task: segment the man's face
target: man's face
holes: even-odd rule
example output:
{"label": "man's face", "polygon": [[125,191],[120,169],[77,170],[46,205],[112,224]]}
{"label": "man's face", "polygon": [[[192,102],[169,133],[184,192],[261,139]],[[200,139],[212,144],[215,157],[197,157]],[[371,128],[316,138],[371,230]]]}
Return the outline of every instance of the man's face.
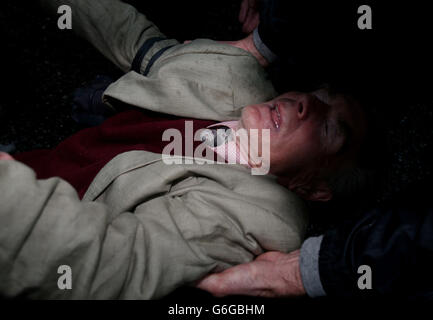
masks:
{"label": "man's face", "polygon": [[330,96],[326,90],[322,89],[308,94],[296,92],[286,93],[266,103],[248,106],[243,109],[239,126],[248,129],[266,129],[270,130],[270,171],[275,174],[296,175],[301,171],[317,169],[324,166],[332,168],[343,164],[356,156],[358,148],[365,133],[366,124],[364,114],[358,103],[341,95]]}

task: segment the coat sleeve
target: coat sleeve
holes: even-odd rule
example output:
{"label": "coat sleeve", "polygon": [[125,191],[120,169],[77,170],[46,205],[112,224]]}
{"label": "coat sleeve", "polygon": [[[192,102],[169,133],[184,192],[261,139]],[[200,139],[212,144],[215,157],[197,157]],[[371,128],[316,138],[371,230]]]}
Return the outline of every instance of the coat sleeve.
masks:
{"label": "coat sleeve", "polygon": [[[320,278],[327,295],[334,296],[399,296],[415,298],[433,298],[433,280],[431,273],[433,266],[433,210],[431,205],[425,205],[411,197],[409,203],[403,203],[397,202],[391,205],[373,210],[358,220],[346,224],[325,234],[322,241],[319,256],[319,264]],[[358,274],[358,269],[362,264],[371,267],[372,290],[360,290],[357,283],[363,272]]]}
{"label": "coat sleeve", "polygon": [[[17,161],[0,161],[0,295],[4,297],[21,297],[43,299],[149,299],[162,297],[181,285],[197,280],[213,270],[220,270],[236,264],[252,260],[255,255],[261,253],[262,249],[252,235],[245,235],[237,222],[202,210],[201,199],[188,196],[149,200],[128,212],[115,212],[102,202],[80,201],[74,189],[61,179],[36,180],[32,170]],[[58,285],[62,275],[59,271],[60,266],[69,266],[72,272],[72,290],[61,290]]]}
{"label": "coat sleeve", "polygon": [[[166,38],[154,24],[132,6],[119,0],[94,0],[90,1],[82,0],[40,0],[43,6],[49,9],[52,13],[57,14],[58,8],[63,5],[68,5],[72,11],[72,28],[74,32],[88,41],[100,51],[105,56],[122,70],[126,72],[130,70],[133,61],[138,51],[146,40],[157,37]],[[178,43],[175,39],[162,40],[164,46],[174,45]],[[144,66],[152,56],[153,50],[149,50],[149,54],[142,58]]]}

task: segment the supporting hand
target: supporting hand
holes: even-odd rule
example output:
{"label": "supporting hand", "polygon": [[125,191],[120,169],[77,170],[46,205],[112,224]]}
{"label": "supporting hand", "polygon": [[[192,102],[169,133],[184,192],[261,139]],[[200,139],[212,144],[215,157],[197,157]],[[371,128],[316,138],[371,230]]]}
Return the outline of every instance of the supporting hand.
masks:
{"label": "supporting hand", "polygon": [[218,297],[229,295],[247,295],[267,297],[291,297],[305,295],[305,290],[303,286],[300,272],[299,261],[300,250],[287,254],[276,252],[268,252],[259,256],[255,261],[230,268],[220,273],[210,275],[198,282],[197,287],[207,291]]}

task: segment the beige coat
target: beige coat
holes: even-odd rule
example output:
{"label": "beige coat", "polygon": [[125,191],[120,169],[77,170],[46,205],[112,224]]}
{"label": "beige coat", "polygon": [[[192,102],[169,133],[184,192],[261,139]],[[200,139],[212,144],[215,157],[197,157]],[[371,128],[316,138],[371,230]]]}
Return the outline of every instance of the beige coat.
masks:
{"label": "beige coat", "polygon": [[[117,155],[98,173],[81,202],[72,186],[60,179],[37,180],[31,169],[15,161],[0,161],[0,294],[7,297],[22,296],[33,298],[92,299],[148,299],[162,297],[178,287],[200,278],[208,273],[246,262],[267,250],[291,251],[300,247],[306,227],[306,217],[304,205],[295,195],[278,184],[273,176],[253,176],[249,169],[240,165],[220,164],[165,165],[160,155],[142,151],[133,151]],[[207,40],[198,40],[188,45],[178,45],[166,51],[152,67],[147,77],[131,71],[110,87],[105,94],[105,100],[117,99],[143,108],[171,114],[218,120],[235,119],[244,105],[266,100],[276,94],[263,71],[253,57],[242,50]],[[112,0],[74,1],[45,1],[51,7],[68,3],[73,9],[75,29],[100,49],[109,58],[126,71],[141,43],[154,34],[146,34],[145,30],[159,32],[146,18],[124,3]],[[72,269],[72,290],[59,290],[59,268],[64,264]]]}

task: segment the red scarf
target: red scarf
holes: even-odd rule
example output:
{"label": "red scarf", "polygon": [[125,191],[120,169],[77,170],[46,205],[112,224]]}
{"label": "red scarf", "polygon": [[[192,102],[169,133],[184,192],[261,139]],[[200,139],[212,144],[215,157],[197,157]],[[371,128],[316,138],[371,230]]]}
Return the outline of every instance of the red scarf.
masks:
{"label": "red scarf", "polygon": [[68,138],[52,150],[37,150],[14,155],[15,159],[22,162],[32,168],[36,172],[38,179],[44,179],[56,176],[60,177],[70,183],[78,191],[80,198],[84,195],[88,187],[97,174],[112,158],[121,153],[134,150],[143,150],[161,154],[163,149],[169,142],[162,141],[162,135],[165,130],[171,128],[177,129],[185,136],[185,121],[193,120],[194,131],[216,123],[213,121],[186,119],[144,111],[131,110],[117,114],[105,121],[102,125],[82,130]]}

